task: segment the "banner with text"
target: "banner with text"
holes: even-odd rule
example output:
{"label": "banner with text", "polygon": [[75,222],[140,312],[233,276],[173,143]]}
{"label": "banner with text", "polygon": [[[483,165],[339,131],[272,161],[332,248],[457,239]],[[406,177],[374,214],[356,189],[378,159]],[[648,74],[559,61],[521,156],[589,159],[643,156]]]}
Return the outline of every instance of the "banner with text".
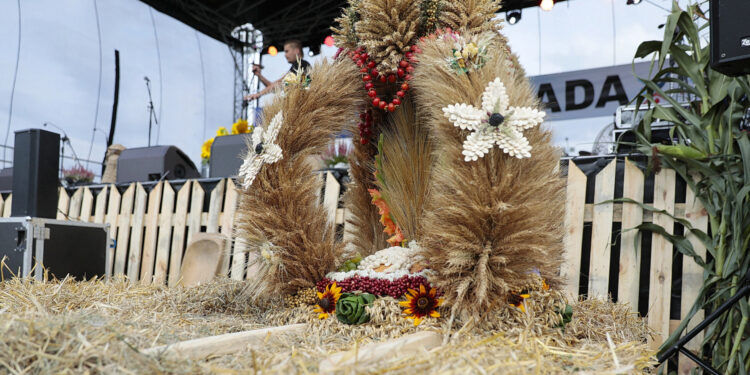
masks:
{"label": "banner with text", "polygon": [[547,115],[546,120],[551,121],[607,116],[613,115],[618,106],[627,105],[644,86],[635,76],[648,77],[650,62],[642,62],[634,65],[630,64],[536,76],[529,77],[532,84],[537,90],[538,96],[547,109]]}

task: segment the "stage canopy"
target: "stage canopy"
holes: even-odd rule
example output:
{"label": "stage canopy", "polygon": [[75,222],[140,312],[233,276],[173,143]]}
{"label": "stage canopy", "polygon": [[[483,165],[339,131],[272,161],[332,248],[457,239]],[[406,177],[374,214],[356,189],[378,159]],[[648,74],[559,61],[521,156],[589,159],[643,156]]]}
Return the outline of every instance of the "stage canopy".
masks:
{"label": "stage canopy", "polygon": [[[157,10],[173,17],[207,35],[231,45],[237,45],[238,41],[231,37],[231,31],[236,27],[248,23],[263,32],[264,46],[274,45],[280,47],[286,39],[299,39],[306,46],[316,50],[331,33],[330,28],[343,7],[347,5],[346,0],[176,0],[140,0]],[[516,9],[539,6],[541,0],[504,0],[501,6],[500,12]]]}

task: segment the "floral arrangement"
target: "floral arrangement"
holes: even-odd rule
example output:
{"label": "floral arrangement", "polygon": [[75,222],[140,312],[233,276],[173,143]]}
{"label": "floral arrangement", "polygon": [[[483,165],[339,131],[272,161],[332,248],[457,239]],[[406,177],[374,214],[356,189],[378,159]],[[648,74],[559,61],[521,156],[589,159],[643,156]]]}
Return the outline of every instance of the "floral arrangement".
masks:
{"label": "floral arrangement", "polygon": [[210,160],[211,152],[211,148],[214,141],[215,137],[230,135],[243,134],[253,133],[254,127],[248,124],[248,121],[244,119],[238,119],[231,127],[231,132],[227,128],[222,126],[217,129],[216,136],[211,138],[207,140],[202,144],[201,151],[201,160],[203,165],[207,164]]}
{"label": "floral arrangement", "polygon": [[283,122],[283,116],[282,112],[278,112],[273,118],[266,129],[255,131],[252,135],[252,148],[245,158],[245,159],[239,170],[239,175],[242,179],[243,188],[248,189],[254,180],[261,167],[265,164],[272,164],[282,159],[283,155],[282,150],[275,142]]}
{"label": "floral arrangement", "polygon": [[380,222],[385,226],[384,232],[392,236],[386,241],[393,246],[400,244],[405,240],[404,236],[401,230],[392,219],[390,214],[390,210],[386,202],[383,198],[380,192],[376,189],[368,189],[372,198],[372,202],[378,209],[379,213],[381,216]]}
{"label": "floral arrangement", "polygon": [[333,168],[341,164],[348,164],[348,159],[352,152],[351,147],[347,143],[341,142],[336,143],[331,143],[326,150],[321,156],[322,156],[324,162],[328,167]]}
{"label": "floral arrangement", "polygon": [[94,177],[94,173],[88,170],[80,164],[68,169],[63,169],[63,179],[70,185],[82,183],[89,183],[93,182]]}
{"label": "floral arrangement", "polygon": [[484,35],[475,35],[467,39],[456,33],[446,33],[444,38],[452,38],[455,42],[452,51],[452,55],[446,59],[449,67],[457,73],[462,74],[468,73],[472,70],[477,70],[481,68],[486,64],[488,57],[487,58],[488,47],[491,37]]}

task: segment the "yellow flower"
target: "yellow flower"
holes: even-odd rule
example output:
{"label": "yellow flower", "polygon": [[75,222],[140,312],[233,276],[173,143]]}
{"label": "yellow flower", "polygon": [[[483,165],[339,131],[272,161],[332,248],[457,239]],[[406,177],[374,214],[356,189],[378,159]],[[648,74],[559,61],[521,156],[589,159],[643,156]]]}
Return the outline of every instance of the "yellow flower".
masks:
{"label": "yellow flower", "polygon": [[209,159],[210,157],[211,149],[214,138],[212,138],[205,141],[202,146],[201,153],[201,158],[204,159]]}
{"label": "yellow flower", "polygon": [[478,52],[478,48],[474,42],[470,43],[465,46],[464,47],[462,51],[462,55],[464,59],[470,59],[476,56]]}
{"label": "yellow flower", "polygon": [[521,311],[526,312],[525,303],[525,299],[529,298],[530,294],[526,293],[518,294],[511,293],[509,299],[509,303],[514,306],[520,309]]}
{"label": "yellow flower", "polygon": [[247,120],[241,119],[240,119],[232,125],[232,129],[231,134],[241,134],[248,133],[248,124]]}
{"label": "yellow flower", "polygon": [[216,136],[224,136],[229,134],[227,129],[224,127],[219,127],[216,133]]}
{"label": "yellow flower", "polygon": [[335,282],[326,287],[326,291],[323,293],[317,292],[318,302],[313,311],[319,313],[318,318],[321,319],[325,319],[335,312],[335,307],[341,295],[341,288],[337,286]]}
{"label": "yellow flower", "polygon": [[405,319],[413,319],[415,326],[419,325],[424,317],[429,316],[436,318],[440,318],[440,314],[436,310],[443,302],[443,298],[436,298],[437,291],[432,287],[428,293],[424,285],[420,284],[419,291],[408,289],[408,293],[404,294],[407,300],[398,303],[405,308],[403,312],[407,315]]}

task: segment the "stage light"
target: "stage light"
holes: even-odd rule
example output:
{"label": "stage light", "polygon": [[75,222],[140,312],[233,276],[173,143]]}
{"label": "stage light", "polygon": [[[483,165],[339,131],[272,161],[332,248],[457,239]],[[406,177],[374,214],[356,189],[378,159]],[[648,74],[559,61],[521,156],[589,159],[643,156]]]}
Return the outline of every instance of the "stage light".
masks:
{"label": "stage light", "polygon": [[278,52],[277,48],[274,46],[272,45],[268,47],[268,54],[272,56],[276,56]]}
{"label": "stage light", "polygon": [[511,25],[515,25],[521,19],[522,13],[520,9],[516,9],[518,10],[511,10],[507,12],[506,13],[506,21]]}
{"label": "stage light", "polygon": [[540,4],[541,9],[545,11],[550,11],[553,9],[554,5],[554,0],[542,0]]}
{"label": "stage light", "polygon": [[626,4],[629,5],[636,5],[640,3],[641,3],[642,0],[627,0]]}
{"label": "stage light", "polygon": [[315,56],[314,55],[314,53],[311,48],[308,52],[308,56],[311,57]]}
{"label": "stage light", "polygon": [[329,47],[334,46],[334,41],[333,37],[329,35],[330,36],[326,36],[324,40],[324,44]]}

